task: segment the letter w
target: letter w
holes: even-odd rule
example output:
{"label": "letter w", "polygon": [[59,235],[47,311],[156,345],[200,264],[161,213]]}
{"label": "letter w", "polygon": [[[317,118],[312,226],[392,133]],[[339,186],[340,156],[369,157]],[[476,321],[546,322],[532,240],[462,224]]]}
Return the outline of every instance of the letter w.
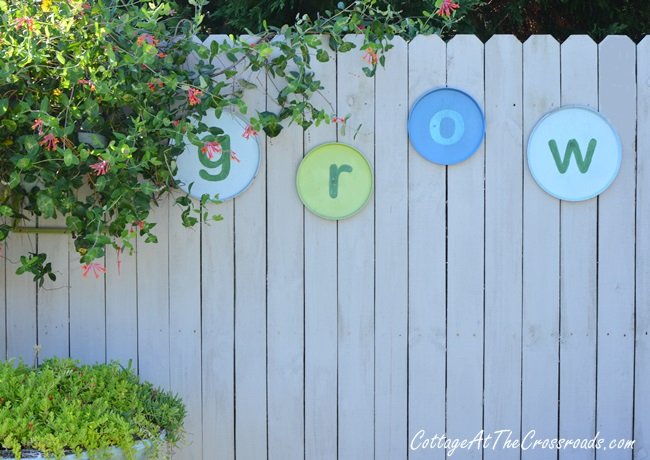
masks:
{"label": "letter w", "polygon": [[561,174],[565,174],[568,169],[572,155],[575,156],[577,166],[580,172],[584,174],[589,170],[595,151],[597,144],[597,140],[592,138],[589,143],[586,156],[584,159],[578,143],[575,139],[571,139],[568,143],[565,151],[564,158],[561,159],[556,140],[549,140],[549,146],[558,170]]}

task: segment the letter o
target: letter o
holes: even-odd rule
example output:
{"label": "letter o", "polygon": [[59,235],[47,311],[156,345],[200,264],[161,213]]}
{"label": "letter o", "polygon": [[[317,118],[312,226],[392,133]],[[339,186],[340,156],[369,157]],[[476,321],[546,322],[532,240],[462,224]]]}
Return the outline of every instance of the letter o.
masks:
{"label": "letter o", "polygon": [[[444,109],[435,113],[431,119],[429,125],[430,135],[435,142],[441,145],[452,145],[458,143],[462,138],[465,132],[465,125],[463,117],[459,112],[449,109]],[[449,137],[444,137],[441,132],[442,124],[444,119],[449,119],[453,121],[454,125],[454,129],[453,134]]]}

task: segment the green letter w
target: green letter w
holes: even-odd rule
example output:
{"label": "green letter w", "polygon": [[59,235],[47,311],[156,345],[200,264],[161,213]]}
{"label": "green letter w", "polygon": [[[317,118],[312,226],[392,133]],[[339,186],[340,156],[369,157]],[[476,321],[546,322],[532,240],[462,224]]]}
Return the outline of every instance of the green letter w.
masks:
{"label": "green letter w", "polygon": [[583,158],[578,142],[574,139],[572,139],[568,142],[563,160],[561,159],[558,147],[555,140],[549,140],[549,146],[558,170],[561,174],[565,174],[568,169],[572,154],[576,159],[576,163],[580,172],[583,174],[588,171],[594,155],[597,144],[597,140],[592,138],[589,143],[586,157]]}

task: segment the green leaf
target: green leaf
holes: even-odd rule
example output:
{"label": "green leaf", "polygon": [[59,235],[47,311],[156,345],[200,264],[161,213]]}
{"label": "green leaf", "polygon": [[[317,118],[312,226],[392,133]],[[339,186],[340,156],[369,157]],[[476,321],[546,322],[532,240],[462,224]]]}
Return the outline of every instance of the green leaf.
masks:
{"label": "green leaf", "polygon": [[2,119],[2,124],[7,130],[11,132],[15,132],[17,128],[17,125],[15,121],[8,119],[4,119],[3,121]]}
{"label": "green leaf", "polygon": [[319,62],[328,62],[329,60],[329,54],[323,49],[319,49],[317,52],[316,57]]}
{"label": "green leaf", "polygon": [[339,45],[338,50],[338,51],[342,52],[346,52],[356,48],[356,45],[353,43],[344,41],[344,42]]}
{"label": "green leaf", "polygon": [[80,161],[78,157],[74,155],[72,151],[68,149],[66,149],[64,153],[64,163],[66,166],[79,165]]}
{"label": "green leaf", "polygon": [[61,51],[57,51],[56,54],[56,58],[59,63],[64,64],[66,63],[66,60]]}
{"label": "green leaf", "polygon": [[53,218],[55,215],[55,206],[53,198],[45,191],[40,191],[37,195],[37,207],[43,216],[47,218]]}
{"label": "green leaf", "polygon": [[24,157],[22,158],[21,158],[17,161],[16,166],[19,169],[28,169],[31,164],[31,159],[28,157]]}
{"label": "green leaf", "polygon": [[5,114],[6,113],[8,109],[9,101],[7,98],[2,98],[4,99],[0,99],[0,116]]}

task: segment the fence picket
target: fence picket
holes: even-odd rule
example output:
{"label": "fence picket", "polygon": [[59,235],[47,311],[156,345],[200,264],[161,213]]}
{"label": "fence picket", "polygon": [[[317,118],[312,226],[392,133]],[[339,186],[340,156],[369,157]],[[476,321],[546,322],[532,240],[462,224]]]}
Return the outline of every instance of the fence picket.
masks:
{"label": "fence picket", "polygon": [[[560,202],[545,192],[536,184],[527,167],[524,167],[523,214],[523,309],[522,408],[522,437],[534,431],[536,439],[554,439],[558,432],[558,384],[560,280]],[[524,133],[529,135],[534,126],[544,114],[560,106],[560,46],[552,36],[533,36],[524,43]],[[541,449],[533,449],[522,452],[522,459],[548,459],[549,453]]]}
{"label": "fence picket", "polygon": [[[599,44],[599,110],[607,117],[619,134],[623,148],[623,157],[619,174],[613,185],[599,197],[598,244],[598,318],[597,411],[596,415],[597,431],[612,439],[632,439],[634,376],[634,296],[635,257],[636,129],[636,47],[629,38],[610,36]],[[632,458],[632,451],[609,450],[597,450],[596,460]]]}
{"label": "fence picket", "polygon": [[646,389],[650,387],[650,285],[647,281],[650,277],[650,166],[647,153],[650,148],[650,38],[647,37],[638,44],[637,51],[637,155],[636,244],[636,348],[634,408],[634,437],[635,441],[634,458],[641,459],[650,452],[650,394]]}
{"label": "fence picket", "polygon": [[[447,173],[447,220],[447,388],[447,433],[450,438],[471,439],[482,429],[483,417],[483,323],[484,243],[484,188],[483,184],[485,161],[485,145],[481,145],[475,154],[456,167],[449,167]],[[480,106],[484,108],[484,46],[476,36],[455,36],[447,45],[447,86],[463,89],[476,99]],[[477,449],[455,451],[454,456],[463,459],[481,459],[481,451]]]}
{"label": "fence picket", "polygon": [[[269,441],[268,450],[269,459],[288,460],[304,459],[304,298],[303,207],[295,191],[295,175],[303,155],[302,128],[295,124],[283,129],[279,136],[269,139],[267,145],[267,236],[268,280],[267,290],[268,390],[268,417],[274,423],[269,423],[268,431]],[[274,112],[279,110],[275,102],[282,80],[268,86],[267,108]]]}
{"label": "fence picket", "polygon": [[[370,197],[368,205],[353,218],[338,222],[338,304],[339,312],[338,335],[338,392],[339,400],[338,435],[339,439],[338,452],[340,460],[374,457],[374,318],[374,198]],[[356,44],[355,50],[338,54],[338,88],[337,107],[339,116],[353,114],[344,133],[339,133],[339,141],[356,147],[363,153],[372,166],[374,162],[374,100],[375,90],[374,79],[367,78],[361,70],[365,64],[362,58],[363,52],[360,48],[363,40],[358,36],[349,36],[345,39]]]}
{"label": "fence picket", "polygon": [[[389,130],[377,130],[375,141],[376,148],[375,159],[376,183],[375,226],[375,355],[384,358],[376,360],[375,371],[375,459],[397,460],[407,458],[407,398],[408,258],[408,199],[408,136],[406,125],[402,123]],[[407,44],[402,38],[392,40],[393,47],[386,56],[386,67],[377,71],[375,101],[377,126],[390,126],[396,119],[405,120],[408,116],[408,90]]]}
{"label": "fence picket", "polygon": [[[326,460],[337,458],[337,379],[337,330],[338,326],[337,283],[337,222],[323,219],[305,210],[304,217],[304,239],[305,339],[305,458],[316,460]],[[312,103],[331,108],[336,113],[336,95],[337,89],[336,66],[336,53],[327,49],[330,59],[327,63],[316,62],[311,63],[323,87]],[[319,127],[313,126],[304,133],[304,149],[306,153],[318,145],[337,139],[337,124],[321,124]]]}
{"label": "fence picket", "polygon": [[[572,439],[591,438],[595,435],[597,300],[596,296],[597,262],[597,198],[582,202],[561,201],[560,261],[561,287],[560,325],[561,330],[560,351],[560,403],[559,434],[561,438]],[[597,45],[588,36],[572,36],[561,45],[561,105],[582,105],[598,109]],[[593,459],[595,455],[593,448],[573,452],[559,451],[559,459]]]}
{"label": "fence picket", "polygon": [[520,440],[520,424],[522,308],[522,171],[523,163],[522,130],[522,44],[512,36],[494,36],[485,44],[486,104],[487,131],[486,136],[486,165],[485,304],[484,429],[491,434],[504,429],[495,449],[484,451],[484,459],[506,460],[520,457],[516,449],[503,449],[503,443],[508,437],[512,440]]}
{"label": "fence picket", "polygon": [[[37,293],[38,309],[38,341],[42,348],[39,354],[39,361],[52,357],[67,357],[70,351],[69,308],[69,265],[68,246],[69,236],[65,234],[38,234],[38,241],[39,252],[48,254],[48,261],[52,263],[56,277],[56,281],[47,280],[43,287],[39,288]],[[65,219],[60,216],[58,218],[39,222],[41,226],[55,227],[59,228],[65,226]]]}
{"label": "fence picket", "polygon": [[[416,449],[419,441],[413,442],[419,432],[425,437],[445,434],[445,418],[446,314],[446,279],[445,252],[446,224],[445,209],[446,171],[445,167],[428,162],[410,146],[408,160],[409,186],[408,190],[409,286],[408,413],[409,459],[433,459],[440,460],[446,458],[444,450]],[[433,88],[444,86],[446,79],[446,45],[438,36],[418,36],[409,45],[409,55],[418,57],[409,61],[409,107],[413,105],[418,98]]]}

